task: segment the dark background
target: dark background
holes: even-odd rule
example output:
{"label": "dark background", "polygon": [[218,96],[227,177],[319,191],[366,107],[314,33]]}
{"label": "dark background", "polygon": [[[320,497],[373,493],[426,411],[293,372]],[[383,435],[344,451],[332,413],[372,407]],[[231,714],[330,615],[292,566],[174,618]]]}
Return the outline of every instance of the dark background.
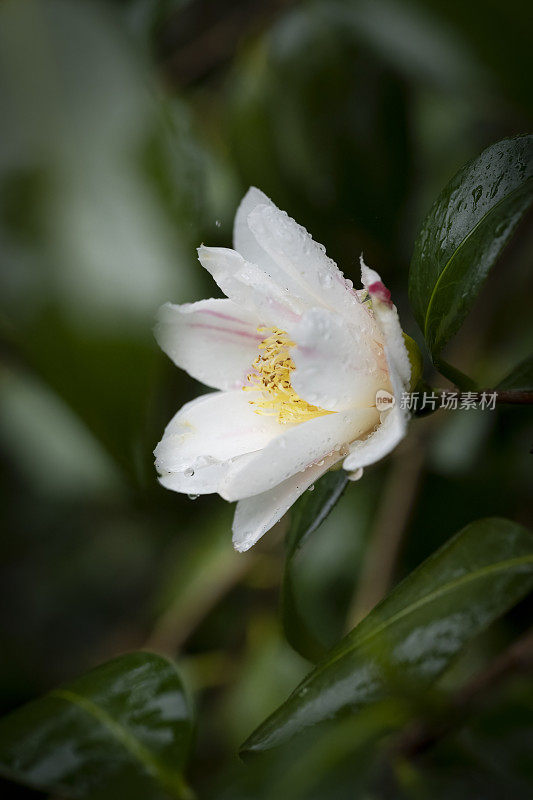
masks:
{"label": "dark background", "polygon": [[[407,305],[408,268],[416,233],[432,201],[453,173],[489,143],[531,129],[531,8],[528,2],[357,0],[343,2],[163,1],[95,2],[4,0],[0,9],[0,227],[1,245],[0,328],[1,612],[0,699],[5,712],[117,653],[147,646],[176,657],[195,696],[200,720],[191,776],[207,797],[234,762],[237,745],[293,688],[308,666],[284,641],[276,608],[283,563],[282,530],[271,533],[249,555],[231,551],[231,507],[217,496],[191,500],[158,487],[151,453],[171,415],[202,389],[158,351],[150,329],[162,301],[185,302],[219,294],[195,257],[198,244],[231,246],[232,219],[239,200],[249,185],[257,185],[308,229],[356,284],[360,251],[391,288],[407,332],[420,337]],[[308,546],[299,566],[299,591],[316,632],[329,645],[339,638],[360,599],[366,554],[384,504],[408,518],[395,552],[384,556],[396,582],[469,520],[497,514],[531,525],[532,423],[529,408],[507,408],[492,412],[441,413],[412,425],[412,444],[369,471],[349,491]],[[531,235],[525,223],[505,253],[463,329],[449,347],[449,360],[490,388],[531,351]],[[523,604],[472,647],[450,680],[459,680],[525,628],[529,608]],[[466,787],[461,758],[451,754],[446,771]],[[39,794],[5,785],[15,797]]]}

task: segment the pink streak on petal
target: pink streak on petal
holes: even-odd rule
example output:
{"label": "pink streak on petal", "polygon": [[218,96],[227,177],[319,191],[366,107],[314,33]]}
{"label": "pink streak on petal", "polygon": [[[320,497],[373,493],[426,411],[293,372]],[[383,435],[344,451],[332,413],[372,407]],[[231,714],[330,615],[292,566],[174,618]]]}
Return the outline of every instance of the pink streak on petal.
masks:
{"label": "pink streak on petal", "polygon": [[236,336],[242,338],[250,339],[257,342],[261,342],[263,337],[259,334],[254,334],[249,332],[236,330],[219,326],[211,325],[203,323],[193,322],[188,327],[195,328],[200,328],[208,330],[216,331],[223,334],[228,334],[231,336]]}
{"label": "pink streak on petal", "polygon": [[392,306],[391,296],[391,292],[387,288],[381,281],[376,281],[368,286],[368,291],[372,298],[384,303],[388,306]]}
{"label": "pink streak on petal", "polygon": [[196,313],[212,316],[234,322],[243,325],[247,325],[247,323],[234,316],[211,310],[205,309]]}

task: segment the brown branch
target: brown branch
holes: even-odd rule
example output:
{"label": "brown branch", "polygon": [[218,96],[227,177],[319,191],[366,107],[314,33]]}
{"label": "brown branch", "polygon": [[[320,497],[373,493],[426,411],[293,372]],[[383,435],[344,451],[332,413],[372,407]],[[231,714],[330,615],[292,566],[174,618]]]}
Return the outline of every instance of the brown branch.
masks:
{"label": "brown branch", "polygon": [[[514,391],[510,390],[504,391],[493,390],[493,392],[486,390],[484,395],[496,393],[496,403],[519,404],[533,404],[533,391],[526,391],[518,390]],[[478,392],[478,399],[481,400],[482,392]]]}

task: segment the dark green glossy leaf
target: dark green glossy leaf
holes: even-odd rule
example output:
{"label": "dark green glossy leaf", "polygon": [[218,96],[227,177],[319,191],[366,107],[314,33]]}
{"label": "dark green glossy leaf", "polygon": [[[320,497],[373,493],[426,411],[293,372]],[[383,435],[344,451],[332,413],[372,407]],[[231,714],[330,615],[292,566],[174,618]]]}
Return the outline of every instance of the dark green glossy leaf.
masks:
{"label": "dark green glossy leaf", "polygon": [[303,730],[348,711],[354,712],[389,695],[398,684],[419,690],[436,679],[465,644],[533,588],[533,536],[523,527],[504,519],[485,519],[474,522],[461,531],[412,573],[349,634],[345,637],[305,679],[283,705],[272,714],[243,745],[243,751],[263,751],[279,745]]}
{"label": "dark green glossy leaf", "polygon": [[499,390],[533,391],[533,355],[521,361],[496,387]]}
{"label": "dark green glossy leaf", "polygon": [[134,800],[162,800],[166,798],[187,798],[191,795],[183,780],[182,771],[190,744],[192,728],[191,713],[182,683],[173,664],[158,655],[140,652],[125,655],[104,664],[75,680],[20,708],[0,721],[0,771],[5,777],[69,798],[111,799],[121,796]]}
{"label": "dark green glossy leaf", "polygon": [[489,147],[457,173],[442,191],[423,224],[416,242],[409,277],[409,293],[411,305],[433,357],[437,356],[447,342],[459,328],[470,309],[486,276],[510,238],[519,221],[529,206],[533,197],[533,136],[526,135],[501,141]]}
{"label": "dark green glossy leaf", "polygon": [[409,705],[392,698],[363,710],[357,717],[334,721],[330,724],[309,730],[282,749],[263,753],[261,757],[248,759],[245,767],[230,791],[221,795],[226,800],[277,800],[282,797],[291,800],[312,800],[333,798],[340,800],[377,797],[373,789],[377,779],[383,775],[383,757],[385,748],[390,747],[390,735],[408,723],[412,719],[413,711]]}
{"label": "dark green glossy leaf", "polygon": [[293,648],[307,659],[315,661],[323,656],[326,649],[311,630],[299,606],[294,585],[292,568],[294,559],[306,538],[320,526],[338,501],[344,490],[348,480],[343,469],[325,474],[315,486],[314,491],[305,493],[293,509],[290,528],[287,534],[286,544],[287,550],[282,587],[281,602],[282,621],[286,637]]}

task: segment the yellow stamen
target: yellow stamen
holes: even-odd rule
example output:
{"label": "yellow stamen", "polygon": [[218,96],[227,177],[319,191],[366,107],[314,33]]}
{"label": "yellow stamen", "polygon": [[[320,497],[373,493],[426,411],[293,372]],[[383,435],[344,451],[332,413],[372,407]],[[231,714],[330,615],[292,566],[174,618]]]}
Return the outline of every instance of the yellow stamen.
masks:
{"label": "yellow stamen", "polygon": [[298,396],[292,387],[290,377],[295,365],[290,355],[290,348],[296,346],[286,332],[274,328],[258,327],[258,333],[270,333],[259,344],[259,354],[252,364],[253,371],[246,376],[250,385],[242,387],[246,391],[261,391],[260,399],[251,400],[255,413],[276,417],[281,424],[299,423],[309,419],[333,413],[310,404]]}

